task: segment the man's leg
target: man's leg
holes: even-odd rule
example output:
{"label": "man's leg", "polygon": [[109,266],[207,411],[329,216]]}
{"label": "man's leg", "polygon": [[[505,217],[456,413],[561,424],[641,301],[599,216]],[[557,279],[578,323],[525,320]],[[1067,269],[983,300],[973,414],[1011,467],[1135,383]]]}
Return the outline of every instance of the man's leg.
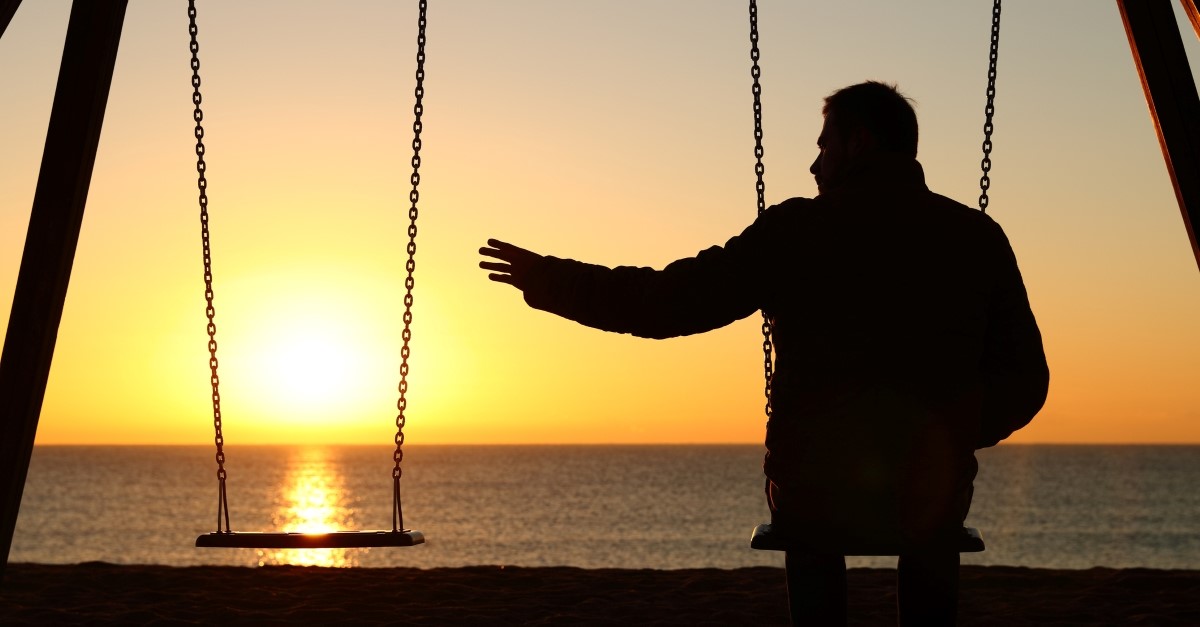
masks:
{"label": "man's leg", "polygon": [[897,606],[900,626],[951,626],[955,624],[958,598],[959,564],[959,553],[955,550],[942,550],[923,553],[901,555],[898,564]]}
{"label": "man's leg", "polygon": [[818,555],[788,550],[785,558],[786,576],[790,616],[793,625],[829,627],[844,627],[847,622],[847,591],[845,558],[839,555]]}

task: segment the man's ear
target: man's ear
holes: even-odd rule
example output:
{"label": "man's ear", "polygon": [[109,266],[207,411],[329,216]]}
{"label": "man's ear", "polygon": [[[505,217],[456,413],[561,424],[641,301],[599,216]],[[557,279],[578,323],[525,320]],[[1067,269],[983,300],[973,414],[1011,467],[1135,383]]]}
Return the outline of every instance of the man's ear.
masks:
{"label": "man's ear", "polygon": [[865,126],[859,126],[851,132],[847,142],[847,149],[849,154],[855,156],[871,152],[877,148],[877,141],[871,132]]}

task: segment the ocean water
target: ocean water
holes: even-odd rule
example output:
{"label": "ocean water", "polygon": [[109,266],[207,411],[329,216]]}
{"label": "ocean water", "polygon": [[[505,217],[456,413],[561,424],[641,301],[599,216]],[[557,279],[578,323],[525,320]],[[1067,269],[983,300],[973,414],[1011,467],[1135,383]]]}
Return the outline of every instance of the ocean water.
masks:
{"label": "ocean water", "polygon": [[[676,446],[423,446],[406,446],[402,487],[406,526],[424,532],[428,543],[417,547],[303,551],[194,548],[195,536],[216,530],[217,485],[213,450],[207,446],[159,447],[44,446],[35,448],[10,556],[12,562],[70,563],[98,560],[116,563],[260,565],[277,564],[435,567],[486,564],[670,569],[700,567],[783,566],[781,553],[752,551],[747,545],[752,526],[769,518],[762,496],[761,447],[748,445]],[[1083,446],[1007,445],[979,452],[981,468],[968,524],[982,528],[989,550],[964,556],[964,563],[1060,568],[1117,567],[1200,568],[1200,446]],[[227,447],[228,490],[234,531],[383,529],[391,526],[391,451],[388,447]],[[894,557],[849,558],[850,566],[893,566]]]}

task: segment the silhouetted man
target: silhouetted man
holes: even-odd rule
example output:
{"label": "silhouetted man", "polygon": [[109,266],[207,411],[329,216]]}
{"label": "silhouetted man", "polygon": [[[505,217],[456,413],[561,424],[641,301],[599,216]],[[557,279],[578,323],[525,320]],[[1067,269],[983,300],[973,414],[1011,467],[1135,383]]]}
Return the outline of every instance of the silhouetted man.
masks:
{"label": "silhouetted man", "polygon": [[810,167],[820,189],[817,198],[793,198],[770,208],[738,236],[659,270],[633,267],[609,268],[541,255],[494,239],[480,250],[491,279],[522,289],[527,304],[599,329],[656,339],[709,331],[762,310],[771,318],[776,354],[764,464],[773,524],[790,538],[786,561],[791,616],[797,624],[845,624],[845,553],[898,554],[899,618],[902,625],[954,624],[959,560],[955,539],[968,512],[977,465],[973,450],[994,445],[1030,421],[1044,404],[1049,374],[1040,336],[1011,247],[1000,227],[984,214],[928,190],[917,156],[918,127],[912,105],[892,86],[871,81],[840,90],[826,98],[816,160]]}

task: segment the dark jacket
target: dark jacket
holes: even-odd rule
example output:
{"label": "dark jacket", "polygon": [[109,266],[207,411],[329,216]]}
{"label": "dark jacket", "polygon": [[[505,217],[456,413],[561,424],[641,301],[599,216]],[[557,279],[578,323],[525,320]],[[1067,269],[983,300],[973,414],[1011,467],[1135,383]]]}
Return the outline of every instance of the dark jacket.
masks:
{"label": "dark jacket", "polygon": [[795,198],[769,208],[739,236],[658,270],[632,267],[607,268],[548,256],[536,267],[524,292],[528,304],[595,328],[652,338],[664,338],[708,331],[763,310],[771,316],[776,356],[771,398],[773,413],[767,427],[765,472],[786,497],[791,522],[816,534],[885,536],[899,543],[918,541],[939,529],[960,524],[967,512],[976,465],[973,450],[994,445],[1029,422],[1044,404],[1049,374],[1040,337],[1011,247],[1000,227],[989,216],[927,190],[920,165],[913,159],[887,158],[860,170],[851,183],[812,199]]}

